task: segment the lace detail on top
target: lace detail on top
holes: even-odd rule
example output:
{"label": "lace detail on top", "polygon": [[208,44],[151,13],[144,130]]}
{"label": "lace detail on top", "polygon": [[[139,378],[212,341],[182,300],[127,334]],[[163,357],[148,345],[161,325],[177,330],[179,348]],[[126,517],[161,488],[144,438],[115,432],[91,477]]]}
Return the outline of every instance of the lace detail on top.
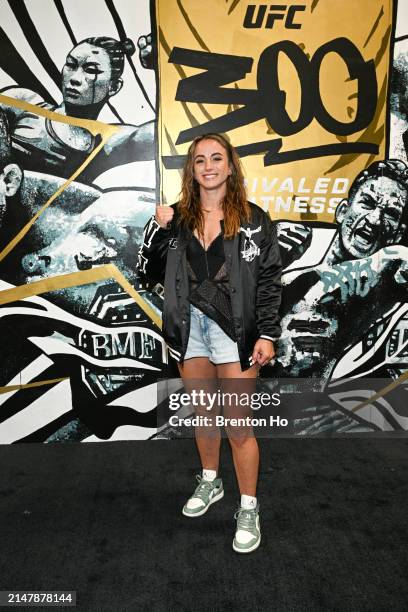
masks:
{"label": "lace detail on top", "polygon": [[[190,292],[189,299],[191,303],[218,324],[225,333],[234,341],[236,341],[232,312],[231,302],[228,285],[229,277],[223,253],[223,245],[222,236],[215,238],[206,252],[199,241],[194,237],[196,244],[192,245],[192,249],[188,249],[187,254],[187,266],[190,285]],[[200,256],[205,258],[207,277],[204,277],[202,262],[199,258]],[[214,255],[210,254],[211,260],[209,266],[208,257],[213,245],[218,249]],[[222,263],[212,278],[209,275],[211,269],[212,273],[217,264]],[[222,255],[220,258],[220,245],[215,244],[221,237]]]}

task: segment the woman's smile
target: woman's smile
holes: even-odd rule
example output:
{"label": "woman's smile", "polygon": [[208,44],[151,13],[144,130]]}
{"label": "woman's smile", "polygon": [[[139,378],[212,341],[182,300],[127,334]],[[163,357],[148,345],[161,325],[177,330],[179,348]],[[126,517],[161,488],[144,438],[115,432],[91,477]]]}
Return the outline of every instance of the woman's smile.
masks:
{"label": "woman's smile", "polygon": [[211,189],[225,187],[226,182],[231,172],[227,152],[224,148],[217,140],[207,139],[199,142],[195,148],[194,163],[194,177],[201,187],[205,189],[211,187]]}

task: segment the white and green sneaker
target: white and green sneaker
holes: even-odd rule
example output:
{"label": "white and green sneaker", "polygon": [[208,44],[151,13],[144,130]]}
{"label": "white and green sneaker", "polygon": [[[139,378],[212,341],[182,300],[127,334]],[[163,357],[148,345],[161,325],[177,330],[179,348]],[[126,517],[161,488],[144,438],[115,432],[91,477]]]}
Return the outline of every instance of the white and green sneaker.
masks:
{"label": "white and green sneaker", "polygon": [[237,526],[235,536],[233,542],[233,550],[239,553],[249,553],[257,549],[260,544],[261,538],[259,512],[259,503],[255,509],[245,509],[240,506],[234,516],[237,521]]}
{"label": "white and green sneaker", "polygon": [[201,475],[197,475],[196,478],[199,483],[192,496],[187,501],[182,510],[184,515],[190,517],[195,517],[203,515],[208,509],[210,505],[223,498],[224,494],[223,486],[221,478],[217,478],[212,481],[204,480]]}

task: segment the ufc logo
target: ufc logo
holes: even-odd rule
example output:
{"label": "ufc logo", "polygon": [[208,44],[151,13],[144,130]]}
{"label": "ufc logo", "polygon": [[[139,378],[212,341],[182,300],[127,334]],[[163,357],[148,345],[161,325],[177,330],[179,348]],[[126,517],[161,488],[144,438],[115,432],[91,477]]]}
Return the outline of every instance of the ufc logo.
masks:
{"label": "ufc logo", "polygon": [[247,8],[243,24],[243,28],[261,28],[272,29],[274,25],[275,21],[285,20],[284,25],[286,29],[301,29],[301,24],[297,23],[294,23],[295,13],[306,10],[306,6],[302,5],[270,5],[268,10],[268,5],[263,4],[258,6],[250,4]]}

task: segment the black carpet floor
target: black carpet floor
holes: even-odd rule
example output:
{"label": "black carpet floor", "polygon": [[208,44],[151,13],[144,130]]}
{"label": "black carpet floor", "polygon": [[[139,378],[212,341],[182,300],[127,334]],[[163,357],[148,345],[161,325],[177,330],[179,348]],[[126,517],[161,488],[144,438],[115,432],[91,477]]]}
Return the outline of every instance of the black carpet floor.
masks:
{"label": "black carpet floor", "polygon": [[199,519],[183,518],[180,509],[195,485],[198,462],[193,441],[186,440],[59,445],[0,446],[1,473],[0,590],[76,590],[78,611],[242,611],[386,611],[408,610],[408,439],[393,439],[330,439],[260,440],[262,462],[259,487],[262,535],[262,546],[250,556],[238,555],[231,548],[234,531],[233,515],[239,498],[229,450],[224,441],[221,465],[226,496]]}

